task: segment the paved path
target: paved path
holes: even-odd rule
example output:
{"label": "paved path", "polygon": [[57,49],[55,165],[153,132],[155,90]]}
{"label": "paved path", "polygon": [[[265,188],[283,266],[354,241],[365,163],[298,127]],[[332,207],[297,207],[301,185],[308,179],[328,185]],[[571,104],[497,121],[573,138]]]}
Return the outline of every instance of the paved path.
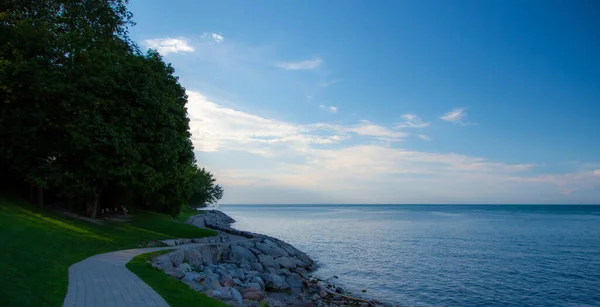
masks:
{"label": "paved path", "polygon": [[110,307],[115,306],[132,307],[168,307],[167,302],[156,292],[133,273],[128,270],[125,266],[132,258],[140,254],[167,249],[174,249],[198,246],[202,244],[186,244],[170,247],[144,248],[118,251],[96,255],[74,264],[69,267],[69,278],[68,291],[64,301],[63,307]]}

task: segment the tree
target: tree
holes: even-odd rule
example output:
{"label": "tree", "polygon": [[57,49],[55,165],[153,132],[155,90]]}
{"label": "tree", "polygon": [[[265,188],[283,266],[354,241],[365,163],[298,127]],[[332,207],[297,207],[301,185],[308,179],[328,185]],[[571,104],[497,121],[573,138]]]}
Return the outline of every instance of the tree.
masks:
{"label": "tree", "polygon": [[215,184],[216,180],[211,173],[203,168],[196,168],[194,178],[194,184],[193,191],[191,199],[191,203],[196,209],[199,204],[201,208],[209,204],[214,204],[219,201],[222,197],[224,192],[223,188],[219,184]]}

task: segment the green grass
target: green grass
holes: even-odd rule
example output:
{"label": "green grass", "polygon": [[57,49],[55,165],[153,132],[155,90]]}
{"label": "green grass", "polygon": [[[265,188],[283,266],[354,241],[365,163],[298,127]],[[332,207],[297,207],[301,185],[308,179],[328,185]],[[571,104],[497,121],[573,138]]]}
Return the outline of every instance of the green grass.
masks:
{"label": "green grass", "polygon": [[130,223],[106,222],[101,225],[63,216],[34,206],[19,199],[0,195],[0,306],[61,306],[67,291],[68,277],[68,267],[72,264],[99,253],[144,246],[145,242],[156,240],[174,238],[195,238],[216,235],[214,231],[194,227],[180,222],[166,215],[151,213],[137,212]]}
{"label": "green grass", "polygon": [[184,206],[182,209],[181,213],[176,217],[176,220],[183,222],[187,221],[188,218],[192,216],[205,213],[205,211],[200,210],[196,210],[188,206]]}
{"label": "green grass", "polygon": [[199,292],[192,290],[189,286],[157,269],[152,267],[149,263],[153,257],[170,252],[164,250],[156,252],[139,255],[133,258],[126,266],[127,268],[138,276],[164,298],[170,306],[175,307],[199,306],[200,307],[225,307],[229,305],[209,297]]}

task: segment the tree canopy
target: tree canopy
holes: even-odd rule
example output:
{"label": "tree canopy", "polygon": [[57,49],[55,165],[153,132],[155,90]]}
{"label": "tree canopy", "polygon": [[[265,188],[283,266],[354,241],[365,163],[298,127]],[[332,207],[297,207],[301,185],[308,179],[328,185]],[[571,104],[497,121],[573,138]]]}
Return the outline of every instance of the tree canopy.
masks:
{"label": "tree canopy", "polygon": [[128,37],[128,28],[133,25],[132,14],[126,9],[126,0],[12,0],[0,7],[0,98],[2,102],[0,117],[0,171],[5,179],[15,179],[31,188],[36,187],[39,203],[43,203],[43,192],[57,199],[67,200],[73,210],[84,211],[93,218],[101,207],[117,207],[116,201],[176,215],[183,205],[214,203],[222,197],[223,191],[210,172],[197,166],[193,151],[186,107],[187,97],[170,64],[165,63],[157,51],[142,52]]}

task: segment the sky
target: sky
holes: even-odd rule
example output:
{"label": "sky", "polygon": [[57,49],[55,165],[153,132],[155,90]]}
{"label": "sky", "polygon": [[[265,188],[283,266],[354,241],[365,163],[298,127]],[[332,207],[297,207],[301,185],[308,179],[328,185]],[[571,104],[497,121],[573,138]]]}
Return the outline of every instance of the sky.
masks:
{"label": "sky", "polygon": [[197,1],[131,0],[129,6],[136,23],[129,35],[142,49],[157,49],[174,68],[188,94],[188,113],[197,162],[211,171],[225,190],[223,204],[600,204],[600,5],[597,1],[515,0],[398,1],[312,0]]}

